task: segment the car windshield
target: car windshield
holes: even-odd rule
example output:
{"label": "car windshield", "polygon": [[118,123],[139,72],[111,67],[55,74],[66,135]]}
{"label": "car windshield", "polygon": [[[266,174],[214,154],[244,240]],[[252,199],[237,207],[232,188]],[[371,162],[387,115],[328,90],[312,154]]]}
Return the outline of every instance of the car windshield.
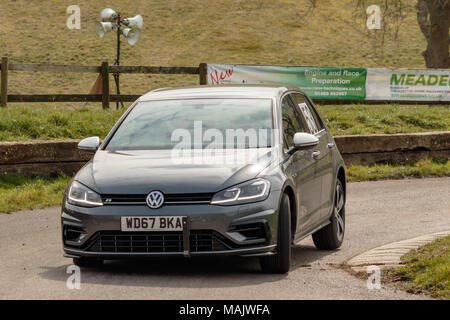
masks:
{"label": "car windshield", "polygon": [[273,122],[272,117],[272,99],[198,99],[147,101],[139,102],[127,116],[118,128],[110,140],[105,150],[137,150],[170,149],[182,143],[186,149],[190,145],[194,148],[262,148],[271,146]]}

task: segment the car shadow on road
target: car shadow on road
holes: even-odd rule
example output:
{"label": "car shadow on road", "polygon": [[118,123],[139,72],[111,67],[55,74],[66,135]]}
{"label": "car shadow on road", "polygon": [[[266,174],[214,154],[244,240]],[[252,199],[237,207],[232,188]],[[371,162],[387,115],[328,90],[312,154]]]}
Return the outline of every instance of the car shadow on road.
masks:
{"label": "car shadow on road", "polygon": [[[106,285],[166,287],[180,288],[185,287],[207,288],[222,287],[234,287],[280,281],[284,279],[289,275],[269,274],[262,273],[257,258],[226,257],[197,257],[192,259],[178,258],[173,258],[137,260],[105,261],[104,266],[98,267],[81,269],[81,283]],[[320,251],[311,246],[294,247],[292,254],[291,273],[300,268],[310,268],[311,264],[333,253],[333,251]],[[66,282],[70,274],[67,273],[67,268],[71,263],[55,267],[42,266],[43,271],[40,276],[46,279]]]}

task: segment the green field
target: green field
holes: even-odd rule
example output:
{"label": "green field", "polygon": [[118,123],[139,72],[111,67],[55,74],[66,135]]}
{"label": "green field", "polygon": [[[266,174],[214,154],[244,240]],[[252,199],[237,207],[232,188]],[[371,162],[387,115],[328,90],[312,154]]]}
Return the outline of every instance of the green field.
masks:
{"label": "green field", "polygon": [[[48,105],[31,107],[15,106],[0,109],[0,141],[23,141],[37,139],[79,139],[90,136],[99,136],[103,139],[123,112],[123,110],[90,108],[60,108]],[[353,106],[319,106],[319,110],[324,120],[334,135],[384,133],[403,133],[412,132],[441,131],[450,130],[450,110],[448,106],[403,106],[393,105],[373,106],[355,105]]]}

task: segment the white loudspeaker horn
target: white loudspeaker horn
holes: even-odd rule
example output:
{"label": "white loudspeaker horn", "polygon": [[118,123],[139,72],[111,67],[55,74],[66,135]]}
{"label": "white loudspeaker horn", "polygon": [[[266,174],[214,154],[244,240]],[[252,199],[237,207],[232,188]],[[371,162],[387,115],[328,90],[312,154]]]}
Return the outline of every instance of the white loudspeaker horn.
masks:
{"label": "white loudspeaker horn", "polygon": [[95,27],[97,35],[101,38],[103,38],[105,34],[106,33],[112,30],[116,25],[110,22],[96,22]]}
{"label": "white loudspeaker horn", "polygon": [[127,18],[123,20],[123,23],[132,29],[142,29],[143,23],[143,19],[141,15],[136,15],[135,17],[131,18]]}
{"label": "white loudspeaker horn", "polygon": [[109,8],[105,8],[107,9],[103,9],[100,15],[100,20],[103,22],[111,22],[115,20],[118,16],[116,12],[113,9]]}
{"label": "white loudspeaker horn", "polygon": [[127,42],[131,45],[132,45],[136,44],[139,39],[141,32],[139,29],[123,28],[125,29],[121,29],[122,34],[127,38]]}

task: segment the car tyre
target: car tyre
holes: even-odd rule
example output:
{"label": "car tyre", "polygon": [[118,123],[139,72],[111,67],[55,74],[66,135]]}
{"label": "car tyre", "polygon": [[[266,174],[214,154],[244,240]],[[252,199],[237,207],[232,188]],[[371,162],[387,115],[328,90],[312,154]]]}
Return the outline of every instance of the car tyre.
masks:
{"label": "car tyre", "polygon": [[271,273],[284,274],[288,272],[290,267],[291,255],[291,245],[292,241],[291,236],[291,230],[290,203],[288,195],[284,194],[282,198],[279,214],[278,229],[278,233],[277,254],[269,256],[260,258],[260,265],[263,272],[267,273]]}
{"label": "car tyre", "polygon": [[345,198],[344,189],[341,181],[337,179],[335,190],[333,212],[331,218],[331,223],[316,232],[312,234],[313,241],[317,249],[322,250],[333,250],[338,248],[342,245],[344,237],[345,229]]}
{"label": "car tyre", "polygon": [[103,259],[84,257],[79,257],[77,258],[73,258],[73,263],[78,266],[81,267],[98,267],[102,265],[103,263]]}

